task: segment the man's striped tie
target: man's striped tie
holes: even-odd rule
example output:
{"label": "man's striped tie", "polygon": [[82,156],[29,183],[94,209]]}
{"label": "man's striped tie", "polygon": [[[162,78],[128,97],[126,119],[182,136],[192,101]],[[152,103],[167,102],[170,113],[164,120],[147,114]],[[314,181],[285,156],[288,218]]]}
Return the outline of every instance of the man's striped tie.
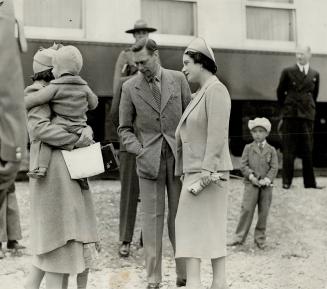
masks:
{"label": "man's striped tie", "polygon": [[161,107],[161,93],[159,88],[156,82],[155,78],[153,78],[151,82],[152,93],[155,100],[157,104],[159,111]]}

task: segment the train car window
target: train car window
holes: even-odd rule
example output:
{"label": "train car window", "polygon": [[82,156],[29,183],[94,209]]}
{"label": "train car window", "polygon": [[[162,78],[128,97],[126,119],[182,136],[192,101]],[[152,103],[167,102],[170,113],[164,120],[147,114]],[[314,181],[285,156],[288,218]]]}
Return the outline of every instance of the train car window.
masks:
{"label": "train car window", "polygon": [[23,10],[24,16],[24,24],[27,26],[37,27],[58,28],[78,29],[82,29],[83,10],[83,1],[79,0],[71,0],[67,1],[63,0],[24,0],[24,6]]}
{"label": "train car window", "polygon": [[287,41],[294,42],[296,39],[296,32],[295,9],[293,0],[258,0],[260,1],[247,0],[246,5],[246,33],[247,39],[259,40],[282,41]]}
{"label": "train car window", "polygon": [[[158,33],[163,34],[188,35],[191,36],[195,35],[195,22],[196,8],[195,1],[161,0],[141,0],[141,8],[142,18],[144,19],[154,27],[158,28]],[[173,21],[168,20],[173,18]]]}

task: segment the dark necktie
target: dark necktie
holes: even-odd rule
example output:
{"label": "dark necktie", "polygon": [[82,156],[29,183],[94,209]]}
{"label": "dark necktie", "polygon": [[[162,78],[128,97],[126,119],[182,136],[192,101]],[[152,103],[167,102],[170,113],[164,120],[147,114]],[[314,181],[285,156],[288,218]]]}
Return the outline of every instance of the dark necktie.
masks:
{"label": "dark necktie", "polygon": [[155,78],[154,77],[151,81],[151,83],[152,93],[156,103],[157,103],[158,108],[160,111],[161,103],[161,93],[159,88],[156,82]]}

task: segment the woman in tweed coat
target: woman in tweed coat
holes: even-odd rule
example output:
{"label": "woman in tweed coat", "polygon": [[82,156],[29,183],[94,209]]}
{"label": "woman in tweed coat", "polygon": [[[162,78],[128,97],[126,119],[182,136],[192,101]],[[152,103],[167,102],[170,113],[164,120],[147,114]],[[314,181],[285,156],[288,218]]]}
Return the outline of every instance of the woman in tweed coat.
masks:
{"label": "woman in tweed coat", "polygon": [[[91,192],[87,190],[82,190],[77,181],[71,179],[60,149],[70,149],[89,145],[92,141],[92,133],[89,127],[85,128],[80,138],[75,134],[69,133],[60,127],[50,123],[51,111],[48,105],[43,105],[31,109],[28,114],[28,129],[32,141],[41,141],[54,147],[47,175],[42,179],[30,179],[31,203],[31,243],[33,258],[33,266],[45,272],[47,289],[57,289],[66,288],[65,279],[68,274],[77,274],[85,271],[84,244],[97,242],[96,222]],[[31,153],[31,162],[35,156]]]}
{"label": "woman in tweed coat", "polygon": [[[226,289],[225,270],[226,242],[227,197],[229,172],[232,168],[228,145],[228,131],[231,103],[229,94],[226,88],[214,75],[217,69],[213,53],[202,38],[196,38],[187,48],[183,57],[183,71],[189,82],[198,83],[200,87],[183,114],[176,130],[177,152],[176,175],[184,175],[183,185],[180,197],[176,219],[176,258],[185,258],[187,275],[186,289],[201,289],[200,270],[200,261],[202,257],[211,259],[213,271],[213,278],[211,289]],[[200,182],[204,186],[203,190],[198,194],[192,194],[190,188],[195,184]],[[210,183],[213,174],[222,176],[216,183]]]}

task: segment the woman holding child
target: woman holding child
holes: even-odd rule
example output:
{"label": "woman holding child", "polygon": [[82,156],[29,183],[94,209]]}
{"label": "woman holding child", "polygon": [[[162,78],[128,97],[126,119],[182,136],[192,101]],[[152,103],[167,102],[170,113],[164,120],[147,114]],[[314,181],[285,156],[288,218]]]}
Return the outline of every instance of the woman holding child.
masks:
{"label": "woman holding child", "polygon": [[[49,104],[52,100],[47,103],[38,105],[28,111],[28,128],[32,144],[36,142],[41,142],[51,147],[51,152],[46,155],[50,158],[47,164],[46,173],[30,179],[31,205],[31,243],[33,258],[33,266],[24,288],[38,288],[45,273],[46,289],[60,289],[67,288],[67,279],[69,274],[78,274],[79,281],[78,288],[86,288],[88,266],[87,262],[88,244],[94,244],[97,240],[96,221],[91,193],[84,182],[80,182],[71,179],[60,149],[70,150],[76,147],[89,146],[92,142],[92,130],[87,126],[71,132],[71,128],[65,128],[66,122],[57,123],[53,121],[56,116]],[[49,79],[42,79],[41,70],[37,75],[41,78],[33,80],[41,82],[26,89],[26,94],[42,92],[47,89]],[[51,71],[53,52],[45,52],[37,59],[38,65],[42,64],[46,75],[45,70]],[[61,79],[61,84],[74,76],[72,71],[62,70],[65,68],[57,66],[56,77]],[[41,151],[31,150],[30,158],[32,164],[36,164],[35,159],[39,158]],[[61,88],[63,93],[65,89],[73,88],[66,83]],[[83,81],[74,82],[75,91]],[[85,107],[79,116],[81,119],[86,111]],[[88,104],[85,99],[85,106]]]}
{"label": "woman holding child", "polygon": [[[219,81],[215,75],[217,68],[213,52],[203,39],[197,38],[190,43],[183,55],[183,71],[189,82],[196,83],[201,86],[184,112],[176,131],[177,150],[176,175],[183,175],[183,184],[176,219],[176,258],[185,258],[187,275],[186,289],[197,289],[202,288],[200,277],[200,266],[201,258],[207,258],[211,259],[213,271],[213,278],[211,289],[227,289],[225,273],[226,238],[227,199],[229,172],[232,168],[228,145],[228,134],[231,103],[229,94],[225,86]],[[193,194],[191,188],[196,184],[200,184],[202,188],[201,192]]]}

